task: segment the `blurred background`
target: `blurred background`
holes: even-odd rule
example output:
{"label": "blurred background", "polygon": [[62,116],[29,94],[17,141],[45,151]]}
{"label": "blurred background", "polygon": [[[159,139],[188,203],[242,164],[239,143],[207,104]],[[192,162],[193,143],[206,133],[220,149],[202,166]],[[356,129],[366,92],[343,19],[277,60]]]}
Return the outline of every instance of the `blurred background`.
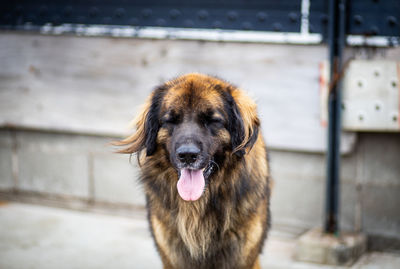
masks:
{"label": "blurred background", "polygon": [[351,268],[400,268],[400,87],[400,1],[370,0],[325,1],[321,0],[243,1],[74,1],[21,0],[0,3],[0,220],[0,268],[161,268],[145,219],[145,201],[138,179],[138,168],[133,157],[115,154],[109,143],[132,132],[129,124],[152,89],[164,81],[189,72],[199,72],[221,77],[247,91],[256,100],[269,153],[274,187],[272,194],[272,232],[262,259],[263,268],[341,268],[302,262],[294,260],[298,238],[308,230],[323,226],[326,200],[328,113],[331,41],[329,30],[334,20],[330,15],[329,4],[334,1],[345,8],[343,41],[346,45],[341,55],[342,69],[340,75],[342,129],[340,133],[340,180],[338,216],[340,231],[366,235],[368,252]]}

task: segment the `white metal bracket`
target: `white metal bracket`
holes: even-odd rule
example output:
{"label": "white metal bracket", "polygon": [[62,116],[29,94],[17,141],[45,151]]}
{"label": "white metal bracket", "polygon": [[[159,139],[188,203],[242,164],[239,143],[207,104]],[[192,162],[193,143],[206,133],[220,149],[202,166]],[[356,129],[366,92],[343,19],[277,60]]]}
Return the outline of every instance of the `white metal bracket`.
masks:
{"label": "white metal bracket", "polygon": [[367,131],[400,131],[400,121],[399,117],[400,113],[400,87],[399,83],[400,79],[400,62],[385,60],[352,60],[349,64],[344,76],[343,82],[342,103],[342,126],[344,130]]}

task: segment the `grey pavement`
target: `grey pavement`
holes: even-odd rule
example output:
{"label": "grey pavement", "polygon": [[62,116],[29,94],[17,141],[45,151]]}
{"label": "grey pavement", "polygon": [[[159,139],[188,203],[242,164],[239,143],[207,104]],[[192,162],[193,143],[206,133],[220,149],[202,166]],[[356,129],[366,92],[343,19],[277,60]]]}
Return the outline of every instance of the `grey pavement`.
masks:
{"label": "grey pavement", "polygon": [[[129,268],[145,269],[150,268],[162,268],[161,264],[149,232],[145,214],[138,212],[136,216],[131,218],[94,213],[77,211],[27,204],[2,202],[0,208],[0,269],[18,269],[83,268],[93,269],[112,268],[120,269]],[[292,257],[295,246],[295,238],[282,232],[272,231],[264,249],[264,253],[261,257],[262,268],[281,269],[347,268],[295,262]],[[351,269],[400,269],[400,255],[385,253],[368,253],[357,262]]]}

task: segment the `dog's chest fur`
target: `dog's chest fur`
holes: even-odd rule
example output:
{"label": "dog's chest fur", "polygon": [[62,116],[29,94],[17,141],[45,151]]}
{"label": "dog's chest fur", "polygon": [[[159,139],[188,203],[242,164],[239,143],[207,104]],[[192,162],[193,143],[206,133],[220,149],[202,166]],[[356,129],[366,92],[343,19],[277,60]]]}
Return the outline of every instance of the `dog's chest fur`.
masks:
{"label": "dog's chest fur", "polygon": [[174,268],[179,268],[182,264],[186,268],[235,268],[234,264],[238,262],[234,257],[238,257],[239,251],[231,246],[238,246],[238,243],[232,241],[239,241],[238,235],[230,231],[233,227],[228,218],[222,219],[220,215],[229,215],[228,212],[223,213],[215,211],[210,211],[209,206],[205,204],[189,205],[182,201],[176,214],[170,214],[169,217],[164,216],[160,218],[155,215],[150,216],[152,226],[153,234],[158,245],[160,252],[168,256],[169,261]]}
{"label": "dog's chest fur", "polygon": [[[241,179],[232,178],[232,182],[225,182],[223,187],[215,184],[209,186],[202,199],[194,202],[186,202],[181,199],[173,185],[169,183],[168,173],[164,173],[150,181],[145,182],[145,186],[148,202],[149,217],[153,235],[157,243],[162,258],[170,263],[172,268],[178,268],[183,265],[187,268],[245,268],[246,261],[243,261],[236,257],[242,257],[243,252],[249,252],[257,242],[251,242],[247,236],[250,223],[254,222],[254,228],[261,232],[256,235],[257,239],[263,235],[261,227],[265,225],[261,219],[253,220],[257,215],[253,209],[257,207],[256,200],[260,202],[259,196],[254,196],[254,190],[249,187],[243,192],[243,180],[247,180],[242,174]],[[255,200],[244,199],[251,192]],[[246,245],[245,242],[250,242]]]}

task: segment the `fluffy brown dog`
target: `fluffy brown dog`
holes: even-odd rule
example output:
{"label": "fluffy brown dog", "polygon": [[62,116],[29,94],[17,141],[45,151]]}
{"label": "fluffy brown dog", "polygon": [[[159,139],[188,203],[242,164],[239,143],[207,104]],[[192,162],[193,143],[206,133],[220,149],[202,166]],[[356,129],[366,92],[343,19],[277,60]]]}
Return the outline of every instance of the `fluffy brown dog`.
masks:
{"label": "fluffy brown dog", "polygon": [[208,268],[259,268],[258,258],[268,231],[270,222],[269,205],[269,173],[266,148],[260,130],[260,122],[257,116],[255,103],[239,89],[226,82],[216,78],[199,74],[188,74],[163,84],[154,90],[136,121],[136,133],[116,144],[125,147],[119,152],[128,154],[137,153],[142,172],[141,180],[146,194],[148,215],[153,236],[165,268],[187,269]]}

